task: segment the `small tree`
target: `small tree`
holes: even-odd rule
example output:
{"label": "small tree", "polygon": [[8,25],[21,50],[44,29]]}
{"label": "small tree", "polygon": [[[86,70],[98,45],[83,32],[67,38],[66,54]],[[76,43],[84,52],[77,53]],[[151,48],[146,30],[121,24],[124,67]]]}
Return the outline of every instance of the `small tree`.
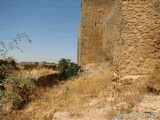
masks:
{"label": "small tree", "polygon": [[32,94],[35,87],[36,87],[34,81],[34,80],[31,75],[25,76],[20,75],[16,74],[11,74],[9,75],[8,75],[4,82],[5,91],[3,92],[1,93],[3,93],[1,97],[3,98],[1,98],[3,102],[3,103],[7,103],[11,102],[13,105],[15,109],[22,109],[25,105],[26,104],[28,103],[30,99],[30,95]]}
{"label": "small tree", "polygon": [[61,59],[58,64],[58,70],[60,74],[60,79],[63,80],[70,78],[72,76],[78,75],[77,74],[81,67],[77,64],[73,62],[72,63],[70,59]]}
{"label": "small tree", "polygon": [[3,88],[1,92],[0,90],[0,98],[1,102],[6,103],[12,103],[15,109],[21,109],[26,104],[27,104],[30,99],[30,94],[32,93],[35,86],[34,80],[33,80],[31,76],[25,76],[25,77],[18,74],[13,74],[13,70],[15,70],[16,64],[15,60],[11,57],[7,57],[7,54],[14,49],[20,50],[22,53],[23,51],[21,47],[20,48],[18,43],[23,39],[26,38],[29,43],[32,43],[32,41],[27,34],[23,33],[21,34],[17,34],[15,38],[13,39],[8,43],[3,42],[1,39],[0,44],[0,88]]}
{"label": "small tree", "polygon": [[12,68],[15,67],[15,63],[16,64],[14,59],[12,57],[8,57],[7,59],[7,56],[8,52],[12,51],[13,49],[17,49],[21,51],[22,53],[23,51],[21,47],[19,47],[18,43],[24,38],[26,38],[29,43],[32,43],[32,41],[29,36],[30,35],[28,35],[24,33],[21,34],[17,34],[15,38],[11,39],[11,41],[7,43],[6,43],[1,40],[0,41],[0,89],[5,87],[3,87],[3,84],[5,77],[9,72],[9,75],[12,71]]}

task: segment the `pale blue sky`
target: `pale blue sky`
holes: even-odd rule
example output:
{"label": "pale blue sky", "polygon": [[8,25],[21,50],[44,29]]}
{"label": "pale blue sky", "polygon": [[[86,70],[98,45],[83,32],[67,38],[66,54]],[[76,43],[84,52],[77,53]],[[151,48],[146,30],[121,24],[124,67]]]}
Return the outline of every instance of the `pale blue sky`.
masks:
{"label": "pale blue sky", "polygon": [[9,55],[13,56],[18,61],[41,61],[56,62],[62,58],[68,58],[75,62],[76,62],[77,58],[77,40],[78,26],[80,19],[80,4],[81,0],[0,0],[0,39],[7,43],[10,39],[15,37],[16,34],[20,33],[24,33],[29,34],[34,43],[29,44],[25,41],[21,41],[20,46],[23,48],[24,52],[22,53],[16,50],[12,51]]}

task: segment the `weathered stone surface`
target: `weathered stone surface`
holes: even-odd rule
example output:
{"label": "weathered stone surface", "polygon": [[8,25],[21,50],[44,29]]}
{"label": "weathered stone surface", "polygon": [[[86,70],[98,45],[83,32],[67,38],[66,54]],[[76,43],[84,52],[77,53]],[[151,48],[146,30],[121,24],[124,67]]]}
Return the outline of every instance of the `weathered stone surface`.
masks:
{"label": "weathered stone surface", "polygon": [[[150,74],[153,70],[156,64],[160,62],[160,13],[159,15],[160,9],[160,0],[82,0],[81,21],[79,26],[79,30],[78,57],[78,62],[80,65],[84,65],[95,62],[103,57],[107,57],[107,58],[113,65],[113,70],[120,75],[121,79],[126,76],[142,76]],[[103,53],[103,56],[100,55]]]}
{"label": "weathered stone surface", "polygon": [[99,0],[101,1],[93,0],[94,1],[88,0],[82,0],[81,20],[79,28],[79,41],[78,45],[79,49],[78,54],[78,62],[82,65],[90,63],[94,61],[98,60],[99,56],[99,53],[102,52],[102,33],[103,17],[107,10],[108,6],[108,0]]}

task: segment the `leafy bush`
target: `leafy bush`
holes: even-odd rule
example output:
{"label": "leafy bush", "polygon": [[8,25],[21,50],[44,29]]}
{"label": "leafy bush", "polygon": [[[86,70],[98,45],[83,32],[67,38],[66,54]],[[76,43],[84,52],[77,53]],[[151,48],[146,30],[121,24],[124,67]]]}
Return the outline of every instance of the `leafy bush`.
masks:
{"label": "leafy bush", "polygon": [[18,43],[22,40],[21,39],[27,38],[28,42],[31,43],[32,43],[32,41],[29,36],[30,35],[28,35],[24,33],[21,34],[17,34],[15,38],[11,39],[11,41],[7,43],[3,42],[5,41],[0,40],[0,89],[3,90],[4,88],[3,82],[4,82],[5,77],[7,74],[11,74],[12,69],[13,70],[12,68],[16,68],[16,64],[15,60],[11,57],[6,58],[7,54],[14,49],[17,49],[21,51],[22,52],[24,51],[19,47]]}
{"label": "leafy bush", "polygon": [[7,62],[5,63],[12,66],[12,67],[16,67],[16,63],[13,57],[8,57],[3,60]]}
{"label": "leafy bush", "polygon": [[0,59],[0,89],[3,90],[4,90],[4,86],[3,83],[5,79],[5,77],[9,74],[10,74],[15,70],[17,69],[15,61],[12,57],[8,57],[10,58],[5,58],[4,60]]}
{"label": "leafy bush", "polygon": [[12,103],[14,108],[18,109],[22,109],[24,106],[24,105],[28,103],[30,99],[30,95],[33,91],[35,87],[34,78],[33,80],[31,76],[24,76],[26,77],[16,74],[12,74],[8,76],[7,77],[4,82],[5,91],[3,91],[1,92],[1,96],[0,96],[2,101],[6,103],[6,102],[9,103],[11,102]]}
{"label": "leafy bush", "polygon": [[77,74],[81,67],[77,64],[70,61],[72,60],[68,59],[61,59],[58,64],[58,70],[60,74],[60,79],[63,80],[70,78],[72,76],[78,75]]}
{"label": "leafy bush", "polygon": [[[15,38],[13,39],[8,43],[6,43],[1,40],[0,43],[0,104],[4,107],[6,103],[10,103],[13,104],[14,108],[21,109],[30,99],[30,94],[32,91],[35,85],[33,80],[31,77],[31,76],[24,77],[17,75],[12,75],[13,71],[17,69],[15,60],[11,57],[6,57],[8,53],[14,49],[19,49],[17,50],[24,51],[19,47],[18,43],[22,40],[21,39],[27,38],[28,42],[31,43],[32,43],[32,41],[27,34],[23,33],[21,34],[17,34]],[[1,107],[0,110],[0,120],[3,118],[3,107]],[[8,109],[7,107],[6,109]]]}

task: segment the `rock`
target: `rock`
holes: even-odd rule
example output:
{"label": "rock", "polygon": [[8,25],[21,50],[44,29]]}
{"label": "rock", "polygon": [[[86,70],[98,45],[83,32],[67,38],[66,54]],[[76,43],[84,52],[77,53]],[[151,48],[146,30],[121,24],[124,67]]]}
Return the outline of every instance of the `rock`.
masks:
{"label": "rock", "polygon": [[133,113],[151,113],[158,114],[160,118],[160,96],[152,95],[145,95],[143,99],[140,103],[136,104],[136,105],[133,109]]}

